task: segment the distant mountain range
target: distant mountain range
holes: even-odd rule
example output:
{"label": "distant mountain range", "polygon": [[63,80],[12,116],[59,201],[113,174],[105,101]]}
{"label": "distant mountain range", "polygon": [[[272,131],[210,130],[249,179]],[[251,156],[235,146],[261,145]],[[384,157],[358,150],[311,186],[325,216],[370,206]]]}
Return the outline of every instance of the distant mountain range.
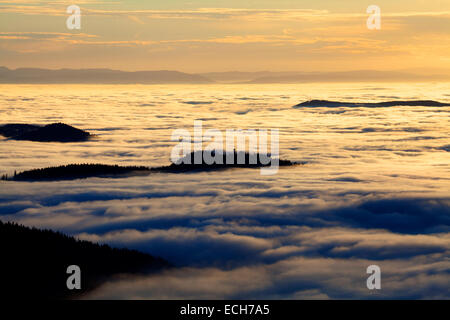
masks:
{"label": "distant mountain range", "polygon": [[60,84],[76,83],[85,84],[131,84],[136,83],[141,84],[198,83],[209,83],[212,81],[199,75],[190,74],[174,71],[142,71],[132,72],[104,69],[63,69],[55,70],[31,68],[21,68],[13,70],[4,67],[0,67],[0,83],[18,83],[35,84],[33,83],[51,84],[55,83]]}
{"label": "distant mountain range", "polygon": [[258,83],[262,84],[267,83],[296,83],[319,82],[364,82],[415,81],[429,81],[450,80],[450,76],[448,73],[444,74],[436,73],[422,74],[403,71],[385,71],[361,70],[359,71],[333,72],[328,72],[324,73],[320,72],[307,72],[301,73],[297,72],[281,73],[270,73],[266,75],[249,81],[249,83]]}
{"label": "distant mountain range", "polygon": [[22,84],[70,84],[74,83],[87,84],[195,84],[222,83],[242,83],[253,84],[286,83],[329,82],[365,82],[398,81],[450,81],[450,72],[438,71],[379,71],[367,70],[340,72],[273,72],[269,71],[251,72],[241,72],[237,71],[200,73],[194,74],[166,70],[154,71],[137,71],[133,72],[107,69],[60,69],[56,70],[33,68],[25,68],[11,69],[4,67],[0,67],[0,83]]}

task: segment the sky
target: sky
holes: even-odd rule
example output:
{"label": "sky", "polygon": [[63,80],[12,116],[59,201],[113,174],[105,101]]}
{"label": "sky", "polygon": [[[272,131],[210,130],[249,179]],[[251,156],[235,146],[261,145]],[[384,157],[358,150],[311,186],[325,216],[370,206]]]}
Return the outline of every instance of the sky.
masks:
{"label": "sky", "polygon": [[[398,70],[409,69],[425,71],[450,69],[450,0],[380,0],[374,1],[348,0],[344,1],[318,0],[314,1],[296,0],[269,0],[247,1],[243,0],[147,1],[83,1],[8,1],[0,0],[0,65],[12,68],[25,67],[52,68],[109,68],[125,70],[177,70],[187,72],[232,71],[337,71],[360,70]],[[368,6],[375,4],[381,8],[381,30],[369,30],[365,24],[369,16],[366,12]],[[66,25],[68,5],[77,4],[81,10],[81,29],[69,30]]]}

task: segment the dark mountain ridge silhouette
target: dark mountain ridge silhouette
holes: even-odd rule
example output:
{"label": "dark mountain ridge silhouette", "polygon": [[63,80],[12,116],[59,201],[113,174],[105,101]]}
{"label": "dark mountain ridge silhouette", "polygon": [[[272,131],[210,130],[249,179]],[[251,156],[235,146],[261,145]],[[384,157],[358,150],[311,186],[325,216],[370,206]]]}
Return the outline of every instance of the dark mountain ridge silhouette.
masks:
{"label": "dark mountain ridge silhouette", "polygon": [[151,171],[149,167],[127,166],[96,164],[70,164],[68,165],[36,169],[26,171],[16,174],[12,178],[12,180],[19,181],[49,181],[82,179],[92,177],[127,177],[133,175],[147,174]]}
{"label": "dark mountain ridge silhouette", "polygon": [[294,106],[294,108],[311,107],[383,107],[406,106],[416,106],[435,107],[439,107],[450,106],[450,103],[444,103],[436,101],[430,100],[423,100],[401,101],[390,101],[373,103],[361,102],[362,103],[354,102],[345,102],[322,100],[311,100],[299,104]]}
{"label": "dark mountain ridge silhouette", "polygon": [[[11,178],[4,174],[0,180],[21,181],[53,181],[83,179],[92,177],[115,178],[126,177],[138,175],[147,175],[153,173],[181,173],[211,171],[235,168],[259,168],[272,165],[262,160],[262,155],[256,154],[255,157],[246,152],[235,152],[231,155],[234,159],[234,163],[229,165],[226,161],[227,153],[222,153],[223,164],[208,164],[202,159],[201,163],[195,164],[194,160],[197,153],[202,153],[202,150],[197,152],[193,152],[186,156],[191,159],[191,164],[182,163],[178,164],[173,163],[168,166],[155,167],[135,166],[125,166],[98,164],[72,164],[61,166],[36,169],[15,173]],[[299,165],[303,163],[279,159],[279,167]],[[268,161],[272,160],[269,154]],[[239,162],[240,158],[244,160]]]}
{"label": "dark mountain ridge silhouette", "polygon": [[55,123],[43,126],[26,124],[7,124],[0,127],[0,134],[8,138],[16,140],[25,140],[41,142],[80,142],[88,140],[91,136],[88,132],[84,131],[63,123]]}
{"label": "dark mountain ridge silhouette", "polygon": [[[123,274],[147,274],[171,267],[167,261],[133,250],[112,248],[107,245],[101,245],[79,240],[61,233],[48,230],[42,230],[27,227],[13,223],[5,223],[0,220],[0,253],[2,260],[0,264],[0,279],[2,292],[10,298],[54,299],[77,298],[95,288],[116,275]],[[68,290],[66,284],[67,279],[70,275],[66,274],[67,268],[72,265],[78,265],[81,270],[81,290]]]}

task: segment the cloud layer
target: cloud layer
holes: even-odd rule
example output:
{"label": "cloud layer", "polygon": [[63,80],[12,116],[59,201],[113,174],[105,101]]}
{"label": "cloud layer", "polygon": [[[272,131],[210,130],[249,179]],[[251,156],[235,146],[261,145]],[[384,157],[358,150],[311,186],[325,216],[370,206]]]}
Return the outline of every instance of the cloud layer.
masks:
{"label": "cloud layer", "polygon": [[[0,145],[0,174],[34,168],[71,163],[97,162],[155,166],[167,165],[173,143],[169,140],[173,129],[192,129],[194,119],[203,119],[204,128],[280,128],[280,157],[297,161],[306,161],[306,165],[280,169],[278,175],[266,177],[251,169],[189,174],[158,174],[120,179],[91,179],[57,182],[0,182],[0,219],[45,228],[51,228],[92,241],[141,250],[168,259],[177,267],[165,273],[142,278],[122,277],[113,279],[89,298],[420,298],[449,298],[450,210],[448,163],[447,108],[418,107],[370,108],[291,108],[310,97],[332,100],[373,101],[418,97],[449,102],[448,85],[380,86],[329,84],[272,87],[263,85],[245,86],[87,86],[4,86],[0,97],[2,122],[48,123],[62,121],[97,134],[96,139],[85,143],[66,144],[3,140]],[[374,263],[382,269],[382,290],[374,293],[366,288],[366,268]]]}

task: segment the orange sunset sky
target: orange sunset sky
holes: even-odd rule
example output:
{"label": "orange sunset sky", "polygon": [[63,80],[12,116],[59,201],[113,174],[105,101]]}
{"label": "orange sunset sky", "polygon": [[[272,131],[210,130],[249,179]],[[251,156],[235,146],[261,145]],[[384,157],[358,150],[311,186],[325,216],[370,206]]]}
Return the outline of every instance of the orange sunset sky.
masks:
{"label": "orange sunset sky", "polygon": [[[226,71],[234,70],[245,71],[337,71],[366,69],[379,70],[411,70],[427,72],[431,70],[442,71],[450,68],[450,0],[381,0],[367,2],[359,0],[318,0],[314,1],[262,0],[255,1],[233,0],[224,1],[208,0],[181,1],[177,0],[127,1],[36,1],[0,1],[0,65],[11,68],[26,67],[53,68],[111,68],[125,70],[144,70],[167,69],[188,72]],[[374,3],[382,9],[382,30],[368,30],[366,23],[368,16],[365,9]],[[69,30],[66,26],[66,8],[74,3],[81,8],[81,30]]]}

